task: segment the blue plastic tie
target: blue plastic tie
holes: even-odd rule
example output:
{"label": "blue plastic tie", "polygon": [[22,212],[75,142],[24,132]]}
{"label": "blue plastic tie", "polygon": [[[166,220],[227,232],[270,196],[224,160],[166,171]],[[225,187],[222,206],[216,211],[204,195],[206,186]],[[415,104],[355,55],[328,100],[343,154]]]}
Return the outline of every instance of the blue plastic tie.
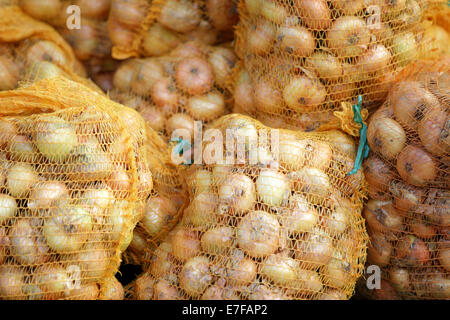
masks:
{"label": "blue plastic tie", "polygon": [[367,158],[370,150],[369,146],[367,142],[367,125],[364,124],[361,114],[362,98],[361,94],[358,97],[358,104],[352,106],[354,114],[354,121],[362,126],[360,130],[360,139],[357,154],[355,161],[354,167],[352,171],[347,174],[350,175],[356,174],[362,165],[363,159]]}
{"label": "blue plastic tie", "polygon": [[[191,148],[191,144],[189,141],[182,139],[180,137],[178,138],[173,138],[169,141],[172,142],[177,142],[177,146],[176,146],[174,151],[180,155],[183,155],[185,149],[187,150]],[[192,164],[191,159],[189,159],[182,164],[187,166]]]}

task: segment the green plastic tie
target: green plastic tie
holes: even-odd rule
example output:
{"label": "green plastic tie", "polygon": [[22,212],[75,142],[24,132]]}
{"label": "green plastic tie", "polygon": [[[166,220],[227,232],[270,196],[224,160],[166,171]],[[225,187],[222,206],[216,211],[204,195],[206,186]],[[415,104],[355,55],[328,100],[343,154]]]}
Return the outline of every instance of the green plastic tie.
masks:
{"label": "green plastic tie", "polygon": [[[176,142],[178,143],[174,151],[180,155],[180,156],[183,155],[185,149],[187,150],[191,148],[191,144],[190,142],[179,137],[180,138],[173,138],[169,141],[172,142]],[[189,159],[182,164],[188,166],[192,164],[191,159]]]}
{"label": "green plastic tie", "polygon": [[361,114],[362,97],[360,94],[358,97],[358,104],[352,106],[354,114],[354,121],[362,126],[360,130],[360,137],[358,149],[353,170],[347,174],[350,175],[356,174],[362,165],[363,159],[367,158],[370,150],[369,146],[367,142],[367,125],[364,124]]}

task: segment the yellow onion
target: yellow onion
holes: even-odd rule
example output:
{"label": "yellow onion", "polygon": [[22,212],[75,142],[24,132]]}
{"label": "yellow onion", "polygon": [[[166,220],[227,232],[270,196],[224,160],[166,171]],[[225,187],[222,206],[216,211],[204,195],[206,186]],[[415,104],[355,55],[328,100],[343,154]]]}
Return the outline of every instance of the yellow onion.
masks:
{"label": "yellow onion", "polygon": [[221,92],[216,92],[212,91],[204,95],[194,96],[189,99],[187,103],[186,108],[188,112],[194,119],[202,121],[207,121],[215,119],[219,117],[225,113],[225,101],[224,97]]}
{"label": "yellow onion", "polygon": [[290,80],[283,90],[283,98],[288,107],[295,111],[299,111],[299,112],[307,110],[313,107],[316,107],[324,102],[326,97],[327,93],[325,88],[320,81],[316,79],[312,79],[305,76],[298,76]]}
{"label": "yellow onion", "polygon": [[275,171],[269,170],[262,170],[256,180],[256,189],[259,201],[260,201],[270,206],[279,206],[283,204],[289,197],[291,189],[290,188],[290,183],[287,177],[283,174]]}
{"label": "yellow onion", "polygon": [[344,16],[335,20],[327,32],[327,38],[328,46],[332,52],[334,52],[338,57],[343,58],[360,56],[365,52],[370,41],[370,32],[364,20],[355,16]]}
{"label": "yellow onion", "polygon": [[39,232],[37,228],[33,227],[29,219],[18,219],[11,229],[9,234],[10,242],[10,250],[11,254],[20,264],[25,265],[43,264],[49,260],[50,256],[50,250],[41,234]]}
{"label": "yellow onion", "polygon": [[144,36],[142,44],[143,49],[147,56],[160,56],[165,54],[176,47],[181,41],[177,34],[170,30],[164,27],[158,23],[155,23],[149,28]]}
{"label": "yellow onion", "polygon": [[198,256],[189,259],[183,266],[179,276],[179,280],[180,286],[189,296],[196,297],[201,296],[206,289],[211,283],[213,279],[212,275],[210,273],[210,263],[209,259],[205,256]]}
{"label": "yellow onion", "polygon": [[278,28],[276,36],[278,40],[278,46],[281,51],[290,54],[301,57],[306,57],[310,55],[314,52],[315,46],[315,40],[313,34],[305,28],[301,26],[285,26]]}
{"label": "yellow onion", "polygon": [[315,30],[322,30],[327,29],[330,25],[332,21],[331,10],[329,9],[325,0],[295,0],[294,3],[295,7],[299,9],[299,14],[302,20],[306,25],[308,27]]}
{"label": "yellow onion", "polygon": [[14,89],[17,85],[20,75],[20,71],[18,66],[10,59],[4,56],[0,56],[0,90],[7,90]]}
{"label": "yellow onion", "polygon": [[21,0],[20,3],[21,7],[26,13],[35,18],[39,20],[43,20],[47,21],[51,19],[56,18],[60,13],[61,8],[62,4],[61,0]]}
{"label": "yellow onion", "polygon": [[167,28],[171,29],[178,32],[185,33],[193,30],[200,22],[201,16],[201,12],[198,4],[190,1],[182,0],[168,0],[162,7],[157,19],[159,23]]}
{"label": "yellow onion", "polygon": [[34,184],[38,179],[37,173],[32,166],[26,163],[19,163],[14,164],[8,171],[7,176],[7,181],[6,185],[10,194],[11,195],[16,198],[20,198],[27,195]]}
{"label": "yellow onion", "polygon": [[424,186],[429,183],[432,183],[436,179],[438,172],[437,164],[430,154],[418,147],[409,145],[400,152],[397,158],[397,163],[396,167],[399,174],[403,180],[410,184],[417,186]]}
{"label": "yellow onion", "polygon": [[373,119],[369,124],[367,133],[367,137],[370,148],[389,160],[394,159],[404,147],[406,142],[406,134],[402,127],[393,119],[381,117],[382,118]]}

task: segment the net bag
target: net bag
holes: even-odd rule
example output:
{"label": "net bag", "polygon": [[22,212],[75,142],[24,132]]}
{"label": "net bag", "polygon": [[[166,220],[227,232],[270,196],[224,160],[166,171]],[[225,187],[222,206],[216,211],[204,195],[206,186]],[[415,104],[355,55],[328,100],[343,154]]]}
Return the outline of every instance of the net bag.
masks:
{"label": "net bag", "polygon": [[[236,61],[234,53],[226,44],[221,46],[207,46],[197,42],[188,42],[179,46],[168,55],[156,58],[131,59],[122,63],[116,72],[113,79],[114,91],[110,94],[112,98],[128,106],[137,110],[154,130],[159,132],[167,140],[181,138],[193,144],[195,121],[201,121],[202,124],[207,125],[221,116],[230,112],[230,95],[226,88],[226,82]],[[176,134],[177,129],[184,129],[189,136]]]}
{"label": "net bag", "polygon": [[151,167],[156,161],[148,156],[158,157],[160,151],[147,141],[152,134],[146,127],[144,121],[135,111],[116,103],[80,84],[61,77],[39,81],[31,86],[12,91],[0,91],[0,155],[1,159],[0,182],[0,299],[66,299],[93,298],[98,296],[98,285],[101,289],[100,295],[107,296],[109,282],[117,271],[121,261],[121,254],[130,243],[134,226],[142,218],[144,202],[153,188],[153,171],[159,182],[164,174],[157,171],[158,166]]}
{"label": "net bag", "polygon": [[[365,262],[367,237],[361,212],[365,189],[364,180],[360,170],[358,175],[347,175],[354,163],[355,143],[341,132],[339,144],[336,139],[339,133],[305,133],[272,129],[251,118],[236,113],[218,119],[211,127],[215,129],[215,145],[210,144],[212,137],[206,131],[203,146],[204,163],[186,167],[184,174],[190,201],[184,211],[182,219],[157,248],[151,249],[152,258],[148,270],[127,289],[128,295],[136,299],[349,299]],[[238,162],[215,162],[221,156]],[[232,140],[224,141],[227,134]],[[271,140],[278,134],[279,140]],[[235,141],[236,149],[230,149]]]}
{"label": "net bag", "polygon": [[96,85],[89,80],[85,78],[86,72],[83,66],[76,58],[73,51],[69,45],[51,26],[33,19],[25,14],[16,6],[0,6],[0,50],[0,90],[10,90],[18,87],[21,82],[28,83],[32,80],[34,81],[55,76],[64,76],[72,80],[83,84],[99,92],[102,92]]}
{"label": "net bag", "polygon": [[[400,298],[409,299],[450,299],[449,238],[449,197],[450,193],[449,184],[449,115],[450,100],[449,73],[450,60],[446,58],[438,62],[418,62],[404,70],[390,92],[387,101],[372,117],[369,123],[367,133],[371,154],[364,164],[364,173],[369,186],[369,200],[363,213],[371,241],[368,251],[368,264],[381,268],[385,288]],[[374,292],[372,296],[377,297],[378,293]]]}
{"label": "net bag", "polygon": [[384,100],[397,72],[410,62],[417,58],[420,44],[419,39],[423,30],[422,15],[427,5],[427,0],[409,0],[395,1],[373,0],[343,1],[307,0],[286,1],[280,0],[241,0],[238,6],[240,20],[236,30],[235,48],[237,55],[241,58],[253,84],[255,107],[259,118],[276,118],[289,126],[306,127],[316,118],[320,121],[330,115],[330,111],[338,107],[342,101],[357,102],[357,97],[361,94],[364,107],[371,109],[380,105]]}
{"label": "net bag", "polygon": [[211,45],[233,39],[233,28],[238,19],[235,0],[158,0],[154,1],[144,0],[127,1],[123,0],[113,0],[108,22],[109,34],[113,45],[112,56],[117,59],[126,59],[132,57],[141,57],[160,56],[166,54],[182,42],[196,40]]}

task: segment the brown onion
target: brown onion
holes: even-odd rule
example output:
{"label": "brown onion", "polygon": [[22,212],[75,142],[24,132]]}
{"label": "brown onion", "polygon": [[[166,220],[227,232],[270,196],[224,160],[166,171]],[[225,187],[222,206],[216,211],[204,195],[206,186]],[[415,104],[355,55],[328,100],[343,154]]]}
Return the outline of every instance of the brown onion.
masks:
{"label": "brown onion", "polygon": [[389,160],[393,160],[400,152],[404,148],[406,141],[406,134],[402,127],[395,120],[388,118],[380,117],[370,121],[367,132],[367,137],[370,148]]}
{"label": "brown onion", "polygon": [[298,76],[290,80],[283,90],[283,98],[288,107],[295,111],[304,111],[317,106],[324,102],[326,97],[327,93],[325,88],[320,81],[316,79],[312,79],[305,76]]}
{"label": "brown onion", "polygon": [[429,261],[430,257],[430,253],[428,248],[425,242],[420,239],[415,237],[411,235],[407,235],[400,239],[397,245],[396,250],[396,257],[402,265],[411,266],[420,266],[425,264]]}
{"label": "brown onion", "polygon": [[417,186],[423,186],[434,181],[437,176],[437,165],[431,155],[422,149],[411,145],[409,145],[402,150],[398,156],[396,168],[403,180],[410,184]]}
{"label": "brown onion", "polygon": [[224,31],[232,31],[234,25],[238,22],[239,18],[237,10],[237,4],[232,0],[206,0],[206,11],[209,18],[212,24],[217,30]]}
{"label": "brown onion", "polygon": [[224,96],[219,91],[215,92],[213,91],[203,95],[194,96],[189,99],[187,103],[186,108],[189,114],[196,120],[205,121],[209,121],[217,118],[225,114],[225,101]]}
{"label": "brown onion", "polygon": [[157,21],[162,25],[168,28],[178,32],[185,33],[191,31],[200,23],[201,17],[201,12],[198,4],[190,1],[182,0],[167,0],[163,6],[158,16]]}
{"label": "brown onion", "polygon": [[324,0],[295,0],[294,3],[295,7],[299,9],[299,14],[303,22],[310,28],[316,30],[327,29],[330,25],[332,21],[331,12],[327,5],[327,2]]}
{"label": "brown onion", "polygon": [[20,0],[21,7],[26,13],[35,18],[39,20],[43,20],[47,21],[51,19],[56,18],[60,13],[61,8],[62,4],[61,0]]}
{"label": "brown onion", "polygon": [[155,23],[149,28],[143,38],[142,47],[144,51],[147,56],[160,56],[165,54],[176,47],[180,42],[181,40],[178,35],[174,32],[170,30],[165,28],[158,23]]}
{"label": "brown onion", "polygon": [[[107,0],[98,0],[94,1],[90,0],[77,0],[74,4],[79,6],[82,14],[84,16],[96,19],[105,19],[107,16],[110,9],[110,4],[115,1]],[[123,15],[123,12],[120,13]]]}
{"label": "brown onion", "polygon": [[0,55],[0,90],[7,90],[14,89],[17,85],[20,75],[20,71],[18,66],[10,59],[6,57]]}
{"label": "brown onion", "polygon": [[344,16],[335,20],[327,32],[327,38],[328,46],[335,54],[341,58],[360,56],[365,52],[370,41],[370,32],[365,22],[361,18],[354,16]]}
{"label": "brown onion", "polygon": [[156,82],[164,76],[164,72],[163,67],[157,60],[147,58],[147,59],[138,60],[136,69],[135,69],[132,82],[131,83],[131,90],[135,93],[142,96],[148,96],[150,93],[152,87]]}
{"label": "brown onion", "polygon": [[417,130],[422,143],[425,148],[434,155],[441,156],[448,155],[450,151],[450,118],[448,113],[438,107],[437,109],[430,110],[424,115],[423,119],[419,122]]}
{"label": "brown onion", "polygon": [[393,250],[392,246],[386,239],[385,235],[381,233],[374,233],[370,235],[370,240],[371,238],[370,244],[368,248],[368,261],[377,265],[380,267],[383,267],[389,264]]}
{"label": "brown onion", "polygon": [[115,20],[123,25],[136,28],[140,26],[145,17],[147,13],[148,5],[147,1],[143,0],[115,0],[111,1],[110,20]]}
{"label": "brown onion", "polygon": [[211,90],[213,85],[214,77],[213,71],[211,65],[206,61],[201,58],[197,57],[192,57],[194,58],[185,59],[178,63],[175,70],[175,78],[177,83],[182,90],[188,94],[197,95],[205,93]]}
{"label": "brown onion", "polygon": [[343,76],[343,70],[342,65],[336,57],[329,53],[322,51],[317,51],[305,60],[305,67],[311,70],[316,73],[319,78],[326,81],[337,81],[339,77]]}

